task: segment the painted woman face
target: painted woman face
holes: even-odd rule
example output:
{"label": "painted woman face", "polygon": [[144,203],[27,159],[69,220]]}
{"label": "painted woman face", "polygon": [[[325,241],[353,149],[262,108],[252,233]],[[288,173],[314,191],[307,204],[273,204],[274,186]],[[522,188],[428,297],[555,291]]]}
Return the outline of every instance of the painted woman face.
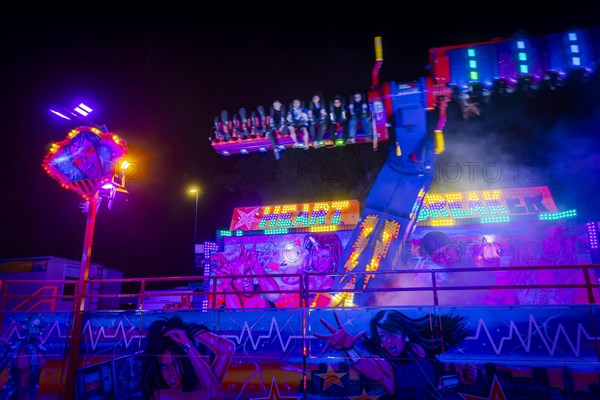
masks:
{"label": "painted woman face", "polygon": [[239,259],[236,260],[233,260],[231,264],[235,275],[243,275],[243,277],[233,279],[233,288],[237,291],[242,291],[245,293],[241,294],[248,297],[254,295],[253,272],[251,264],[246,263]]}
{"label": "painted woman face", "polygon": [[332,264],[331,256],[331,252],[330,248],[326,247],[321,247],[318,249],[313,249],[312,256],[312,261],[314,272],[319,272],[321,273],[330,272],[331,262]]}
{"label": "painted woman face", "polygon": [[181,373],[182,374],[181,364],[181,360],[176,356],[172,355],[169,351],[165,351],[165,353],[160,356],[159,363],[160,368],[162,376],[166,384],[172,389],[182,391]]}
{"label": "painted woman face", "polygon": [[392,357],[399,357],[402,353],[404,349],[406,344],[404,335],[401,333],[392,333],[384,329],[377,327],[377,333],[383,349],[387,353]]}
{"label": "painted woman face", "polygon": [[545,227],[541,243],[543,253],[549,257],[555,257],[559,255],[564,243],[565,236],[561,228],[555,225]]}

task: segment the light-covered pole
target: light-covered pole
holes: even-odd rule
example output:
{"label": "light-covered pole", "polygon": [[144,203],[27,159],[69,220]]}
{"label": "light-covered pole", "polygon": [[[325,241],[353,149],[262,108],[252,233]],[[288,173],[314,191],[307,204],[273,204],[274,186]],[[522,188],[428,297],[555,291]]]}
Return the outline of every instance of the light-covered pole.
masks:
{"label": "light-covered pole", "polygon": [[[81,126],[68,132],[67,136],[64,140],[52,144],[44,159],[42,166],[47,173],[64,187],[77,193],[87,202],[87,217],[82,256],[79,281],[76,286],[74,301],[73,325],[70,333],[69,356],[66,365],[64,389],[60,397],[69,400],[75,398],[75,386],[83,321],[87,292],[87,287],[96,217],[100,201],[100,189],[106,186],[118,185],[124,191],[124,175],[119,179],[116,169],[128,152],[126,142],[117,135],[94,126]],[[92,110],[87,107],[83,111],[86,117]],[[111,192],[110,201],[116,192]]]}
{"label": "light-covered pole", "polygon": [[196,264],[196,257],[197,227],[198,209],[199,193],[199,189],[197,188],[191,188],[189,191],[190,193],[195,194],[195,207],[194,230],[194,240],[193,253],[192,274],[190,275],[194,276],[195,272]]}

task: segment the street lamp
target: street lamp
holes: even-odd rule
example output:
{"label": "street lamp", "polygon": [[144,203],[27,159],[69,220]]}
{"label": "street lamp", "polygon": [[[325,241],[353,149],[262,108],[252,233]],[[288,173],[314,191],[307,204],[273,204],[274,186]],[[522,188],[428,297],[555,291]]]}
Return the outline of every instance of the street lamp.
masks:
{"label": "street lamp", "polygon": [[188,193],[195,194],[195,208],[194,229],[194,246],[192,270],[192,276],[194,275],[196,264],[196,252],[197,230],[197,221],[198,209],[199,189],[197,188],[191,188]]}

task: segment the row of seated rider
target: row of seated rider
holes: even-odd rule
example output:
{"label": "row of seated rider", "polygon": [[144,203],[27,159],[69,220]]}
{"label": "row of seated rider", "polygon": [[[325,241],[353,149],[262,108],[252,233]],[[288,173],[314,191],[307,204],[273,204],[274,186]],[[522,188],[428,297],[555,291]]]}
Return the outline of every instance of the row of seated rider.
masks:
{"label": "row of seated rider", "polygon": [[[272,105],[269,115],[267,115],[263,106],[258,106],[256,111],[252,111],[249,119],[245,108],[240,108],[238,114],[234,114],[231,119],[226,110],[221,111],[220,116],[215,117],[214,122],[214,140],[227,142],[233,140],[261,137],[268,137],[273,148],[278,148],[276,140],[276,133],[280,128],[280,121],[285,119],[285,112],[280,103],[277,112],[274,108],[278,102],[276,101]],[[275,114],[282,114],[276,117]]]}
{"label": "row of seated rider", "polygon": [[[244,108],[240,108],[239,112],[230,119],[226,110],[222,111],[220,117],[215,117],[215,140],[220,141],[225,141],[261,137],[268,137],[274,150],[281,147],[277,144],[277,134],[284,136],[290,136],[294,142],[294,147],[308,149],[308,141],[311,137],[315,148],[323,146],[325,133],[329,131],[330,139],[335,142],[340,138],[347,143],[354,143],[360,121],[365,136],[370,136],[370,127],[371,111],[368,103],[361,92],[356,92],[348,106],[344,105],[344,99],[340,96],[335,96],[328,108],[320,94],[313,95],[308,108],[304,107],[303,102],[299,99],[294,99],[287,114],[284,106],[279,100],[275,100],[270,109],[269,115],[266,114],[263,106],[258,106],[256,111],[252,112],[249,119]],[[302,133],[303,144],[298,139],[298,130]]]}
{"label": "row of seated rider", "polygon": [[320,147],[324,145],[323,137],[328,130],[329,132],[329,139],[335,143],[339,143],[339,139],[343,143],[351,144],[355,143],[359,122],[366,137],[370,136],[371,129],[371,118],[372,114],[371,109],[364,95],[359,92],[355,92],[350,102],[347,107],[342,96],[335,95],[327,110],[320,94],[313,95],[308,110],[310,125],[310,131],[314,147]]}

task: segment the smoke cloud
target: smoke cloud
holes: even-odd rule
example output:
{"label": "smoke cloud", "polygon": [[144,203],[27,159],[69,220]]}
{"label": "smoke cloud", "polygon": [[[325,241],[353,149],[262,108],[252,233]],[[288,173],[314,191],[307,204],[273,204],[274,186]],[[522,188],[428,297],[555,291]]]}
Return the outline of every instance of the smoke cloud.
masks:
{"label": "smoke cloud", "polygon": [[552,89],[543,86],[537,90],[521,88],[511,94],[494,93],[489,97],[468,100],[479,107],[479,115],[471,114],[468,119],[464,118],[459,100],[451,102],[448,111],[448,121],[445,128],[446,151],[438,157],[435,176],[431,192],[443,192],[498,189],[516,187],[549,186],[559,210],[577,209],[581,221],[600,220],[598,209],[600,202],[600,81],[597,73],[592,76],[573,75],[563,82],[563,86]]}

